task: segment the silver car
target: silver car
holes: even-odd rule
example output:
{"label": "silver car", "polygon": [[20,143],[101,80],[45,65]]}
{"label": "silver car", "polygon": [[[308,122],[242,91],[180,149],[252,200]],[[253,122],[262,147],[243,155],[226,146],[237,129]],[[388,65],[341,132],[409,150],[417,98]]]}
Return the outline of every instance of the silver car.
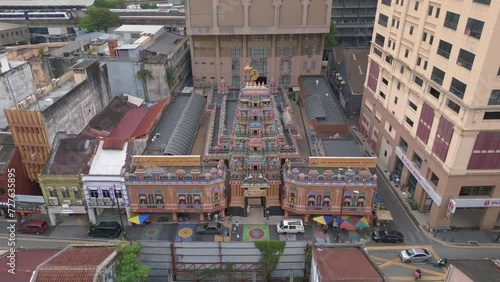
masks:
{"label": "silver car", "polygon": [[431,260],[432,256],[432,255],[428,250],[421,248],[417,248],[413,249],[409,249],[401,251],[400,256],[401,260],[406,263],[410,263],[421,262],[425,263]]}

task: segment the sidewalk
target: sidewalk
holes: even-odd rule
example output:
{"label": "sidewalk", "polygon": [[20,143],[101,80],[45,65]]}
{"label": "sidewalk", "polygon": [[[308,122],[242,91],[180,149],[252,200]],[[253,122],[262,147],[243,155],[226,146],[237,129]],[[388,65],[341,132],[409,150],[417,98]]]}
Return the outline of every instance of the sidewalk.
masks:
{"label": "sidewalk", "polygon": [[[377,161],[377,168],[380,173],[382,173],[385,179],[389,185],[400,198],[409,214],[419,223],[419,229],[431,239],[442,244],[449,244],[462,246],[467,244],[468,246],[487,245],[500,246],[500,240],[496,240],[500,231],[483,231],[479,230],[463,231],[451,231],[434,233],[428,231],[427,216],[417,210],[412,210],[406,200],[406,193],[402,192],[399,186],[389,180],[390,171],[379,158]],[[366,153],[371,156],[376,156],[375,153],[366,141],[366,139],[358,130],[356,126],[351,126],[351,132],[360,145],[364,148]]]}

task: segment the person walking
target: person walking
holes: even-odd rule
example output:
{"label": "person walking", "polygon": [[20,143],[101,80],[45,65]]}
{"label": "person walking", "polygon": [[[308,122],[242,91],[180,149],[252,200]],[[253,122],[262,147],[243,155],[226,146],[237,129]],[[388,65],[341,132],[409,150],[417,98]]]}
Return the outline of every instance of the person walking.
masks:
{"label": "person walking", "polygon": [[210,212],[208,213],[207,214],[208,221],[211,221],[211,213]]}
{"label": "person walking", "polygon": [[214,216],[214,219],[216,223],[218,222],[218,218],[219,214],[217,212]]}

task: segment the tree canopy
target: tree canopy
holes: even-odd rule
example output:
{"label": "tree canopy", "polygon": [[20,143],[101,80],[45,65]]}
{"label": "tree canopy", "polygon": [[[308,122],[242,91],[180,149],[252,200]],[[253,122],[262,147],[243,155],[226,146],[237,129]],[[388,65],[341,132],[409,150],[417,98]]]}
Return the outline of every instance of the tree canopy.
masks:
{"label": "tree canopy", "polygon": [[337,45],[336,38],[335,39],[336,31],[336,26],[334,21],[332,20],[331,20],[329,33],[326,34],[325,39],[325,50],[330,51],[332,51],[332,48]]}
{"label": "tree canopy", "polygon": [[87,11],[86,15],[80,21],[77,26],[88,31],[97,31],[102,30],[106,33],[110,27],[118,26],[120,23],[119,14],[111,13],[109,9],[105,8],[94,7],[90,7]]}
{"label": "tree canopy", "polygon": [[132,244],[128,244],[128,242],[122,242],[118,247],[119,262],[117,270],[117,275],[115,281],[119,282],[142,281],[149,276],[150,267],[146,266],[140,265],[139,258],[141,254],[142,246],[138,241]]}
{"label": "tree canopy", "polygon": [[140,5],[141,9],[156,9],[158,8],[156,3],[152,3],[144,2],[145,3],[140,3]]}
{"label": "tree canopy", "polygon": [[94,5],[94,7],[106,8],[111,9],[115,8],[116,9],[125,9],[126,7],[126,1],[124,0],[95,0]]}

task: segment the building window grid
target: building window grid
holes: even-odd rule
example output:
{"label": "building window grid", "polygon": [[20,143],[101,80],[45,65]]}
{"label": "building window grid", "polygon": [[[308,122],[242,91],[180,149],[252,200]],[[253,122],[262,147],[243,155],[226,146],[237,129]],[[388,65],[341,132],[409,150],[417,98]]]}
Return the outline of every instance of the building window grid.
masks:
{"label": "building window grid", "polygon": [[452,110],[454,112],[458,114],[459,113],[461,108],[458,104],[454,102],[450,99],[447,99],[446,104],[446,106]]}
{"label": "building window grid", "polygon": [[251,53],[251,57],[254,58],[267,58],[268,56],[268,51],[266,47],[253,47],[255,48],[250,48]]}
{"label": "building window grid", "polygon": [[493,186],[462,186],[460,191],[459,196],[491,196],[491,192],[493,191]]}
{"label": "building window grid", "polygon": [[237,47],[233,47],[231,50],[232,54],[232,57],[241,57],[241,48]]}

